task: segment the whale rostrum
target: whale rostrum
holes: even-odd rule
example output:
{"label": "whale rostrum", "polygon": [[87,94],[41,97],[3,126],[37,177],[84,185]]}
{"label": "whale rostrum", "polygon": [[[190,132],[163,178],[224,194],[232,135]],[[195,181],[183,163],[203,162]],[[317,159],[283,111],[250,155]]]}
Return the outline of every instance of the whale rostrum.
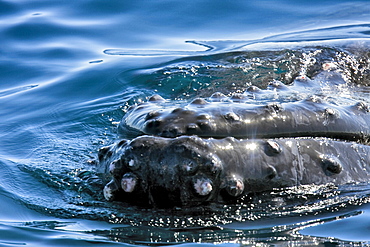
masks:
{"label": "whale rostrum", "polygon": [[359,88],[347,81],[336,71],[322,71],[313,79],[302,76],[295,79],[293,85],[285,85],[278,81],[273,81],[263,90],[255,86],[249,87],[243,94],[235,93],[228,96],[217,92],[206,98],[196,98],[189,102],[169,101],[155,94],[145,102],[134,105],[129,108],[119,124],[118,129],[125,139],[129,133],[134,133],[134,139],[124,140],[101,149],[99,153],[99,171],[105,178],[104,196],[108,200],[120,200],[135,204],[161,207],[188,206],[212,203],[234,203],[248,195],[280,188],[313,184],[328,184],[341,185],[351,183],[368,182],[370,177],[370,108],[368,98],[353,96]]}
{"label": "whale rostrum", "polygon": [[107,200],[123,200],[137,204],[158,206],[191,205],[213,202],[225,203],[234,201],[244,195],[278,188],[312,184],[320,184],[331,183],[336,185],[357,182],[367,182],[370,176],[370,146],[352,142],[337,141],[329,138],[280,138],[258,139],[238,139],[230,137],[220,139],[208,138],[201,138],[197,136],[184,136],[173,138],[167,138],[151,136],[142,136],[129,141],[123,141],[101,149],[99,155],[101,173],[110,174],[107,178],[108,182],[104,189],[104,195]]}

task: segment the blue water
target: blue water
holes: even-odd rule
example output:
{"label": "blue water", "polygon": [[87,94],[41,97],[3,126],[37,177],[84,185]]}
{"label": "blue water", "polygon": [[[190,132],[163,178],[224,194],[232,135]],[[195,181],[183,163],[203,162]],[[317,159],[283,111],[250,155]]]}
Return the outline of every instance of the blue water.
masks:
{"label": "blue water", "polygon": [[[337,56],[343,49],[367,55],[369,50],[370,26],[370,5],[368,1],[313,0],[301,1],[268,0],[262,1],[165,1],[100,1],[96,0],[58,1],[19,0],[15,1],[0,1],[0,193],[0,246],[64,246],[167,245],[198,246],[218,244],[229,246],[262,246],[361,245],[370,244],[370,185],[329,189],[320,187],[294,192],[296,198],[283,209],[267,197],[255,202],[255,207],[240,205],[217,209],[219,215],[198,215],[192,212],[141,209],[114,202],[106,202],[102,195],[100,182],[90,161],[96,158],[97,150],[117,139],[116,124],[123,116],[127,107],[155,93],[174,100],[188,100],[198,95],[208,96],[215,91],[242,91],[248,82],[260,85],[275,79],[288,83],[301,71],[302,54],[314,56],[315,50],[322,50],[326,55],[321,61],[326,61],[334,49],[338,63],[345,61],[355,69],[343,72],[362,70],[355,58]],[[368,102],[370,90],[366,87],[351,97]],[[359,81],[369,85],[368,77],[359,77]]]}

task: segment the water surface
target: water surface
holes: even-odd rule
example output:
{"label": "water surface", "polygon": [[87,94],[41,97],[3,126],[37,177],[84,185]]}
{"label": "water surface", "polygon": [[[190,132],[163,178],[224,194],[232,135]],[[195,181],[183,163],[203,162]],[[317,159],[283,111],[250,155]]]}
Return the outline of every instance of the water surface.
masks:
{"label": "water surface", "polygon": [[317,66],[329,61],[339,66],[347,79],[364,86],[348,97],[348,103],[352,100],[369,101],[369,60],[370,6],[367,1],[234,1],[230,3],[226,1],[100,1],[82,0],[70,2],[25,1],[0,1],[0,117],[0,202],[0,245],[7,246],[27,245],[31,246],[148,245],[181,244],[185,246],[218,244],[227,245],[276,245],[280,246],[369,244],[369,184],[344,186],[340,188],[324,187],[301,188],[295,191],[275,191],[273,195],[268,193],[250,203],[230,206],[215,205],[211,211],[183,210],[147,210],[119,203],[105,202],[101,191],[102,185],[89,161],[95,159],[99,148],[118,139],[116,124],[123,116],[127,107],[156,93],[175,101],[186,101],[197,96],[207,96],[216,91],[227,93],[243,91],[250,83],[262,87],[274,79],[289,84],[299,74],[314,76]]}

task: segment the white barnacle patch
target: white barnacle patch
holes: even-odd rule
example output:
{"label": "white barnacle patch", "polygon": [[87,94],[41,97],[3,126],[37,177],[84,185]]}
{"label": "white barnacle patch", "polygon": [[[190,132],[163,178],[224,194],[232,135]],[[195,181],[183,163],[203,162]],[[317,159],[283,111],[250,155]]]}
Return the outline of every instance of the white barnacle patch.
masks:
{"label": "white barnacle patch", "polygon": [[240,121],[240,117],[236,114],[234,112],[230,112],[226,114],[224,115],[226,116],[224,116],[226,120],[233,121]]}
{"label": "white barnacle patch", "polygon": [[269,148],[269,150],[276,154],[280,153],[282,151],[280,145],[276,142],[277,141],[267,140],[267,142],[266,142]]}
{"label": "white barnacle patch", "polygon": [[239,178],[238,180],[237,178],[236,183],[234,187],[235,188],[239,191],[241,191],[241,193],[244,189],[244,184]]}
{"label": "white barnacle patch", "polygon": [[110,185],[112,184],[110,183],[109,183],[104,187],[103,192],[104,196],[107,201],[110,201],[114,200],[114,194],[112,189]]}
{"label": "white barnacle patch", "polygon": [[136,186],[137,181],[136,177],[132,174],[130,173],[128,173],[124,175],[121,180],[121,185],[122,189],[126,192],[129,193],[133,192]]}
{"label": "white barnacle patch", "polygon": [[116,167],[114,162],[111,162],[109,166],[109,171],[112,175]]}
{"label": "white barnacle patch", "polygon": [[338,115],[337,111],[335,109],[331,108],[326,108],[325,110],[326,114],[327,114],[331,116],[333,116]]}
{"label": "white barnacle patch", "polygon": [[[128,168],[132,170],[136,170],[140,168],[140,160],[137,159],[139,158],[133,158],[131,159],[124,159],[124,163],[127,167]],[[140,154],[136,155],[136,157],[139,156],[139,157],[143,157],[145,155],[143,154]]]}
{"label": "white barnacle patch", "polygon": [[193,168],[194,166],[192,162],[191,162],[184,164],[184,169],[185,171],[190,172]]}
{"label": "white barnacle patch", "polygon": [[322,66],[323,70],[329,71],[330,70],[335,69],[337,68],[336,64],[332,62],[327,62],[329,63],[324,63]]}
{"label": "white barnacle patch", "polygon": [[128,164],[130,167],[134,167],[135,166],[135,162],[132,158],[132,160],[130,160]]}
{"label": "white barnacle patch", "polygon": [[274,141],[268,140],[267,143],[274,149],[278,149],[279,147],[278,143]]}
{"label": "white barnacle patch", "polygon": [[197,194],[198,194],[202,196],[208,195],[212,190],[213,188],[210,180],[209,180],[205,178],[199,178],[195,181],[194,186],[194,188]]}
{"label": "white barnacle patch", "polygon": [[190,173],[194,172],[197,168],[197,164],[193,161],[189,160],[191,161],[185,161],[182,165],[183,170],[188,173]]}
{"label": "white barnacle patch", "polygon": [[226,186],[226,191],[232,196],[236,197],[242,194],[244,190],[244,182],[239,178],[234,175],[228,179],[229,180],[224,183],[228,184]]}
{"label": "white barnacle patch", "polygon": [[103,190],[104,196],[107,201],[112,201],[113,199],[113,194],[110,188],[106,186],[105,186]]}

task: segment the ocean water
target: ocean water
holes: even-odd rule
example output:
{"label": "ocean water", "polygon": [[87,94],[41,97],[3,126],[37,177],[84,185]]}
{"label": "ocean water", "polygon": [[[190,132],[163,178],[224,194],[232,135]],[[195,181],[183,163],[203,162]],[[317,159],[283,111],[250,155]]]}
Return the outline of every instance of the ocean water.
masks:
{"label": "ocean water", "polygon": [[339,187],[325,186],[312,186],[265,194],[248,204],[224,206],[218,205],[211,211],[203,209],[144,209],[117,202],[105,202],[102,193],[102,184],[91,161],[96,158],[98,149],[119,139],[117,124],[129,106],[139,102],[156,93],[175,102],[183,102],[198,96],[206,97],[217,91],[226,93],[241,92],[249,85],[265,87],[268,82],[278,80],[289,85],[298,75],[315,76],[325,62],[338,67],[345,80],[356,83],[347,95],[341,96],[341,103],[345,104],[360,100],[370,103],[370,42],[370,5],[368,1],[315,0],[287,1],[283,0],[243,1],[196,0],[192,1],[104,1],[100,0],[50,1],[28,0],[0,1],[0,206],[0,246],[152,246],[170,245],[193,246],[221,245],[226,246],[323,246],[370,245],[370,186],[366,184],[351,185]]}

